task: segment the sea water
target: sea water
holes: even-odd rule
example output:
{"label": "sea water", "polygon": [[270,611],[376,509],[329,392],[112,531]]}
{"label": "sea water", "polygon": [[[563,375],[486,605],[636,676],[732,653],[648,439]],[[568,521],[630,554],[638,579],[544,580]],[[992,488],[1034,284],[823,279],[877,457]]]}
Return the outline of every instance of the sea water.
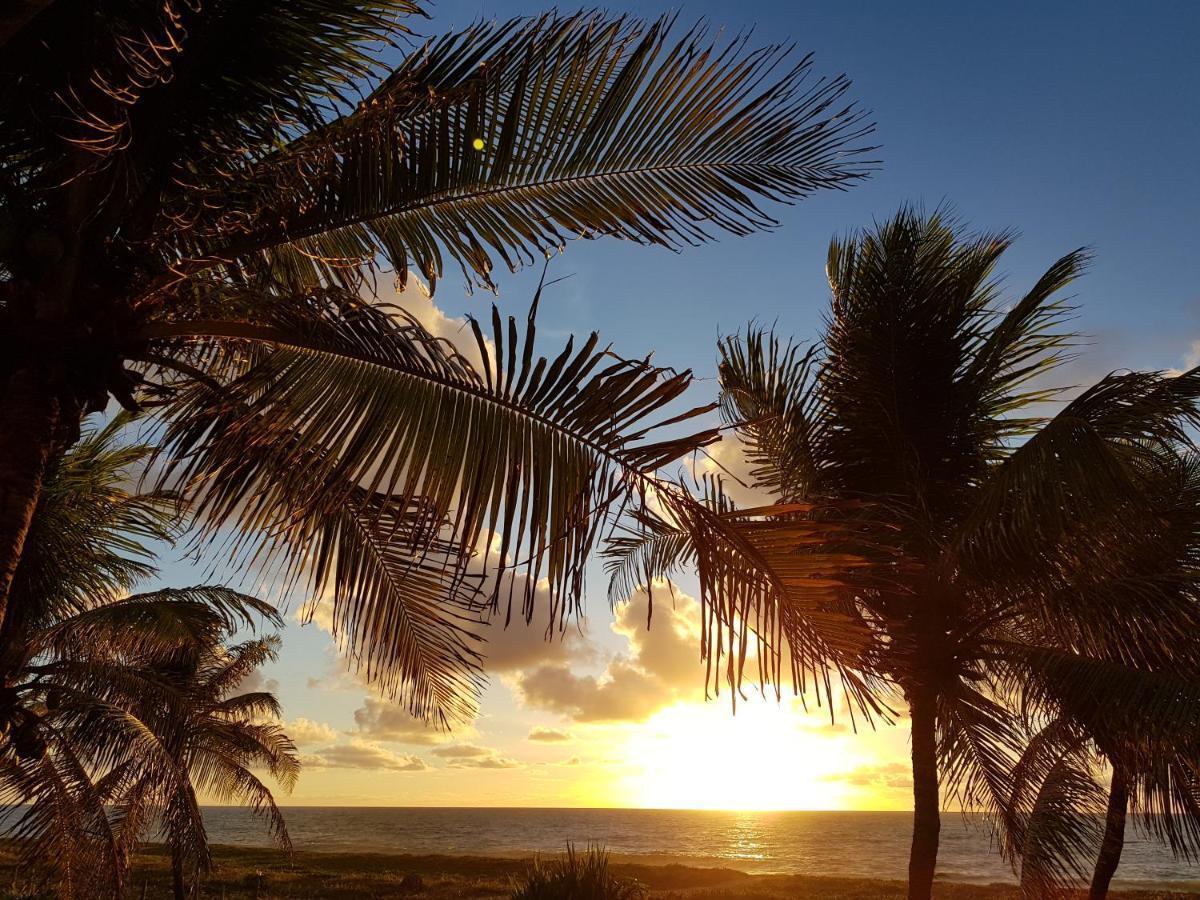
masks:
{"label": "sea water", "polygon": [[[293,842],[297,850],[467,855],[513,855],[550,854],[562,851],[567,842],[603,844],[613,855],[641,862],[732,867],[742,871],[904,879],[911,832],[911,816],[902,812],[756,812],[613,809],[305,807],[285,807],[284,812]],[[943,813],[938,879],[987,883],[1016,880],[1011,868],[1001,859],[981,818]],[[1116,883],[1127,886],[1159,885],[1200,892],[1200,867],[1175,860],[1165,848],[1139,837],[1131,826]],[[262,845],[270,842],[262,824],[242,808],[206,808],[205,815],[212,843]]]}

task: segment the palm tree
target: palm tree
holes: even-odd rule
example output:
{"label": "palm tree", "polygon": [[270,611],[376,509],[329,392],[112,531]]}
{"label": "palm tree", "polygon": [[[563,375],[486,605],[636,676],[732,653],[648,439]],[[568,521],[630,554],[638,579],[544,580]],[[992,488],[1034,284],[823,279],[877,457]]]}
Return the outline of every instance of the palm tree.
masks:
{"label": "palm tree", "polygon": [[[127,591],[153,572],[151,545],[172,538],[178,511],[171,495],[130,490],[130,474],[152,451],[145,445],[117,444],[122,420],[85,435],[49,472],[11,590],[22,616],[6,619],[6,647],[14,675],[5,689],[0,747],[0,798],[15,811],[14,834],[23,840],[26,865],[53,878],[62,897],[120,896],[130,854],[156,811],[165,808],[166,786],[217,785],[218,767],[195,765],[191,757],[170,752],[180,734],[188,733],[190,745],[208,743],[223,749],[228,762],[257,755],[270,762],[292,751],[278,727],[247,720],[275,710],[273,696],[256,693],[197,704],[213,692],[213,675],[223,667],[242,670],[273,652],[273,644],[221,652],[221,642],[236,629],[254,626],[257,618],[279,623],[273,607],[225,588],[203,587],[127,595]],[[232,799],[250,798],[267,815],[280,836],[277,810],[259,794],[250,797],[256,784],[251,775],[225,794]],[[286,782],[294,778],[294,759],[279,758],[276,768]],[[203,846],[202,822],[194,816],[192,842]],[[255,748],[255,740],[272,752],[265,756]]]}
{"label": "palm tree", "polygon": [[[1057,295],[1078,276],[1087,256],[1078,250],[1057,261],[1024,296],[1002,307],[993,268],[1012,240],[1009,234],[970,235],[944,214],[903,210],[886,223],[831,244],[828,271],[834,299],[821,346],[805,350],[757,329],[721,345],[722,410],[747,446],[756,487],[770,493],[776,506],[741,513],[746,540],[761,550],[751,563],[764,574],[748,583],[743,570],[712,571],[707,551],[668,517],[643,522],[643,532],[613,547],[616,582],[651,581],[698,557],[711,619],[728,627],[706,629],[707,653],[737,672],[746,655],[747,627],[774,645],[766,673],[777,680],[782,645],[803,659],[824,653],[836,670],[857,674],[850,697],[869,714],[903,700],[911,720],[915,812],[908,895],[929,898],[936,864],[942,791],[968,808],[983,808],[1001,821],[1009,801],[1007,779],[1023,745],[1020,721],[1008,704],[1020,696],[1049,708],[1048,686],[1084,695],[1121,677],[1107,661],[1171,655],[1173,635],[1193,633],[1200,621],[1191,572],[1187,590],[1129,595],[1121,590],[1118,546],[1136,543],[1138,528],[1157,459],[1189,441],[1188,426],[1196,424],[1200,374],[1115,373],[1084,391],[1047,420],[1033,406],[1056,396],[1039,379],[1063,359],[1073,339],[1061,329],[1067,308]],[[812,544],[769,544],[768,537],[790,518],[826,523],[826,535]],[[829,578],[838,551],[844,552],[841,578]],[[1080,573],[1093,576],[1083,590]]]}
{"label": "palm tree", "polygon": [[[202,655],[189,659],[185,665],[165,667],[166,680],[178,688],[179,707],[170,711],[162,741],[174,765],[167,770],[166,789],[155,783],[163,774],[148,767],[130,794],[152,798],[151,806],[159,812],[161,827],[171,853],[174,895],[179,900],[191,895],[199,875],[209,870],[211,858],[198,799],[201,794],[222,804],[247,804],[266,819],[275,842],[290,851],[287,826],[270,790],[253,771],[256,767],[266,771],[288,791],[293,787],[300,770],[294,746],[279,724],[280,710],[273,693],[262,691],[247,692],[239,689],[246,677],[278,656],[279,638],[273,636],[253,639],[227,648],[211,643]],[[182,777],[171,778],[172,771]]]}
{"label": "palm tree", "polygon": [[[1116,559],[1101,571],[1079,571],[1071,578],[1075,592],[1097,592],[1141,606],[1149,641],[1126,640],[1114,655],[1095,645],[1090,652],[1108,669],[1103,695],[1058,681],[1036,682],[1023,692],[1024,710],[1041,722],[1013,771],[1006,849],[1021,862],[1023,883],[1034,897],[1063,892],[1080,880],[1091,880],[1091,898],[1104,898],[1121,858],[1128,813],[1135,811],[1134,823],[1147,837],[1165,842],[1177,854],[1188,858],[1200,851],[1200,693],[1195,689],[1198,651],[1194,635],[1180,629],[1179,607],[1196,603],[1200,572],[1200,463],[1195,453],[1164,456],[1154,468],[1143,503],[1127,509],[1123,515],[1142,518],[1132,538],[1110,548]],[[1101,764],[1112,773],[1107,793],[1094,781]]]}
{"label": "palm tree", "polygon": [[272,0],[254,3],[115,0],[86,13],[67,0],[48,0],[6,14],[0,34],[0,362],[0,614],[6,605],[48,459],[75,440],[81,416],[115,398],[128,407],[154,403],[169,435],[165,465],[214,530],[228,526],[288,570],[335,594],[337,628],[366,671],[423,716],[446,720],[470,705],[477,641],[460,626],[472,618],[461,572],[483,538],[500,530],[508,556],[550,582],[557,611],[571,601],[597,521],[623,485],[693,445],[645,444],[642,423],[682,389],[675,374],[587,351],[530,368],[530,347],[498,320],[495,371],[479,371],[401,314],[366,300],[385,264],[404,282],[412,266],[433,284],[450,261],[487,287],[495,260],[513,268],[574,238],[604,235],[673,247],[771,226],[761,200],[795,201],[820,188],[846,188],[868,172],[861,140],[871,129],[845,97],[845,78],[809,80],[810,60],[781,45],[752,49],[745,38],[714,45],[699,26],[676,37],[672,18],[646,23],[594,13],[482,24],[411,49],[389,71],[376,56],[409,41],[405,17],[423,12],[414,0]]}

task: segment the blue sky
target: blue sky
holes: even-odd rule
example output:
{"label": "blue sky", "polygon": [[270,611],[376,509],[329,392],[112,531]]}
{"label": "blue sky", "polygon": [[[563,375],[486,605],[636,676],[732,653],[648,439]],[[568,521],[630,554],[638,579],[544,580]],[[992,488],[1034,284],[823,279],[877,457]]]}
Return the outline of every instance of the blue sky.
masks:
{"label": "blue sky", "polygon": [[[684,24],[702,17],[733,32],[754,27],[757,43],[788,38],[815,54],[815,72],[851,76],[853,96],[874,114],[880,169],[849,193],[825,193],[793,207],[776,208],[777,231],[676,253],[607,241],[575,242],[551,266],[551,277],[572,276],[552,289],[542,304],[539,333],[548,338],[598,329],[626,357],[655,352],[658,363],[713,376],[716,338],[757,319],[803,339],[815,338],[829,298],[822,269],[829,238],[888,216],[902,203],[953,204],[962,218],[983,229],[1017,228],[1022,236],[1001,264],[1013,293],[1028,285],[1057,257],[1083,244],[1095,249],[1095,264],[1076,288],[1077,328],[1090,338],[1080,360],[1064,373],[1073,381],[1090,381],[1115,368],[1169,368],[1183,365],[1200,339],[1200,254],[1196,247],[1200,184],[1200,66],[1194,52],[1200,33],[1200,6],[1194,3],[797,3],[745,0],[739,4],[700,2],[677,7]],[[475,798],[499,803],[582,802],[561,773],[539,776],[530,766],[555,766],[539,747],[523,760],[521,742],[531,726],[586,728],[525,707],[501,678],[487,697],[475,738],[525,766],[525,777],[471,782]],[[335,684],[328,638],[316,628],[287,628],[283,660],[272,671],[288,717],[325,723],[345,741],[367,692],[354,682]],[[442,0],[421,30],[429,35],[479,20],[540,12],[538,2],[470,2]],[[601,572],[590,589],[595,651],[580,670],[602,675],[613,655],[636,653],[627,635],[612,635]],[[348,802],[455,802],[443,788],[364,791],[320,778],[326,788],[304,795],[311,802],[334,802],[341,790]],[[450,317],[486,310],[487,295],[467,296],[453,273],[439,285],[435,303]],[[537,281],[537,272],[500,277],[498,302],[505,313],[523,313]],[[195,583],[202,575],[174,562],[164,574],[173,583]],[[659,10],[641,4],[613,3],[608,9],[645,15]],[[540,777],[558,786],[533,789]],[[396,744],[396,754],[420,750]]]}

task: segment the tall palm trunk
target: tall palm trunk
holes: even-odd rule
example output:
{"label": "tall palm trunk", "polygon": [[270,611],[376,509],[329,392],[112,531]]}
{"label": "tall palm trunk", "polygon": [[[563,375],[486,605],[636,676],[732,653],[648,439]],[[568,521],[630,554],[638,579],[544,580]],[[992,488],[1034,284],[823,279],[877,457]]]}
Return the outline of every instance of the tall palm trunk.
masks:
{"label": "tall palm trunk", "polygon": [[[29,368],[19,370],[9,377],[0,397],[0,623],[4,619],[10,589],[40,493],[43,478],[61,424],[59,404],[42,374]],[[0,657],[5,649],[0,646]]]}
{"label": "tall palm trunk", "polygon": [[1129,797],[1129,786],[1126,774],[1120,766],[1114,766],[1107,809],[1105,829],[1100,850],[1095,867],[1088,900],[1102,900],[1107,896],[1111,881],[1118,867],[1122,855]]}
{"label": "tall palm trunk", "polygon": [[913,831],[909,865],[908,894],[909,900],[930,900],[938,851],[940,828],[940,804],[937,765],[936,738],[936,693],[923,687],[908,692],[911,718],[914,807]]}
{"label": "tall palm trunk", "polygon": [[184,862],[181,850],[177,847],[172,847],[172,865],[173,895],[176,900],[187,900],[187,893],[184,872]]}

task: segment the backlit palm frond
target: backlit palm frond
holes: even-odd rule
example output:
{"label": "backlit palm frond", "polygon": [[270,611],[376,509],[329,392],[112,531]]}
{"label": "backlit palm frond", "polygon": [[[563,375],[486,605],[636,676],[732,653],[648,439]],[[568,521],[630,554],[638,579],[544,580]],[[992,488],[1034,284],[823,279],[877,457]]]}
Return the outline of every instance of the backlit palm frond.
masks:
{"label": "backlit palm frond", "polygon": [[1001,854],[1016,868],[1020,862],[1031,816],[1036,805],[1039,793],[1051,770],[1065,758],[1082,755],[1088,745],[1088,740],[1079,727],[1067,719],[1061,717],[1035,723],[1026,721],[1024,745],[1008,776],[1009,789],[1007,803],[993,823],[993,829]]}
{"label": "backlit palm frond", "polygon": [[1016,700],[1027,714],[1067,718],[1085,727],[1088,735],[1130,735],[1142,742],[1176,743],[1200,732],[1200,688],[1187,671],[1149,671],[1128,666],[1112,660],[1092,658],[1061,649],[998,641],[993,648],[995,669],[1000,674],[1003,694]]}
{"label": "backlit palm frond", "polygon": [[[659,420],[689,385],[692,376],[614,357],[594,334],[577,350],[573,340],[553,359],[536,355],[533,314],[525,330],[494,313],[490,336],[476,323],[480,370],[402,313],[331,292],[268,306],[257,320],[166,322],[149,330],[168,354],[188,354],[191,342],[257,345],[261,352],[241,374],[217,370],[217,385],[198,379],[162,408],[167,483],[185,485],[211,536],[224,525],[237,526],[258,557],[282,556],[288,566],[317,573],[314,589],[334,585],[335,616],[354,646],[365,648],[365,670],[385,684],[413,686],[422,666],[439,665],[442,687],[423,682],[407,700],[422,716],[442,715],[441,703],[463,687],[452,680],[476,651],[469,633],[471,569],[498,574],[509,567],[529,573],[521,610],[531,618],[535,585],[543,577],[548,581],[552,621],[565,615],[583,597],[583,563],[611,509],[647,488],[653,472],[716,436],[711,432],[654,440],[654,428],[687,420],[711,406]],[[443,652],[415,660],[417,641],[443,634]],[[488,602],[500,603],[500,578]]]}
{"label": "backlit palm frond", "polygon": [[267,663],[277,659],[282,642],[279,636],[273,634],[244,641],[235,645],[212,650],[208,659],[199,672],[205,691],[215,697],[224,697],[237,688],[255,671]]}
{"label": "backlit palm frond", "polygon": [[984,318],[986,325],[976,329],[976,343],[968,350],[970,361],[960,375],[960,380],[982,399],[982,413],[997,430],[997,441],[1023,435],[1040,419],[1023,414],[1031,405],[1054,398],[1060,390],[1039,384],[1039,379],[1068,359],[1069,350],[1077,338],[1064,327],[1073,309],[1057,295],[1083,274],[1090,260],[1090,254],[1081,248],[1061,258],[1048,269],[1029,292],[1006,311],[990,311]]}
{"label": "backlit palm frond", "polygon": [[1010,801],[1010,773],[1021,752],[1023,735],[1016,718],[1011,711],[976,687],[960,680],[944,688],[939,700],[937,718],[939,734],[938,753],[940,780],[947,797],[952,799],[964,809],[982,810],[996,827],[1003,830]]}
{"label": "backlit palm frond", "polygon": [[1105,793],[1093,776],[1088,758],[1068,754],[1060,757],[1049,769],[1041,783],[1024,824],[1023,841],[1020,850],[1020,882],[1023,895],[1030,898],[1041,898],[1067,896],[1089,880],[1100,842],[1104,812],[1106,808]]}
{"label": "backlit palm frond", "polygon": [[[382,254],[403,274],[410,260],[431,283],[443,274],[447,256],[486,286],[496,258],[511,267],[534,260],[571,237],[605,235],[670,246],[703,242],[719,230],[742,234],[775,224],[758,205],[762,200],[793,201],[822,188],[846,187],[867,174],[862,139],[870,130],[861,113],[843,98],[849,83],[844,77],[809,79],[810,60],[779,44],[753,49],[745,37],[713,43],[702,24],[673,39],[673,17],[647,23],[595,12],[481,24],[430,42],[412,53],[355,112],[305,137],[254,167],[242,185],[218,184],[219,195],[234,202],[213,214],[203,208],[174,251],[183,257],[266,269],[292,284],[344,278],[348,269]],[[202,190],[197,205],[209,205]]]}
{"label": "backlit palm frond", "polygon": [[708,683],[717,689],[722,678],[731,686],[734,702],[741,691],[747,663],[753,656],[760,685],[774,684],[778,693],[788,675],[798,694],[811,692],[818,703],[833,702],[835,681],[843,689],[852,714],[888,714],[878,699],[883,690],[867,667],[872,634],[848,596],[854,582],[874,575],[881,551],[854,526],[846,524],[835,506],[825,510],[806,503],[720,512],[682,495],[661,493],[667,512],[691,537],[691,550],[699,579],[702,610],[702,651],[708,667]]}
{"label": "backlit palm frond", "polygon": [[[644,586],[652,591],[655,580],[669,581],[686,566],[695,562],[693,535],[677,522],[668,520],[653,502],[642,507],[630,509],[605,540],[602,553],[609,578],[609,601],[614,604],[626,599]],[[701,501],[716,514],[731,512],[735,507],[725,494],[720,477],[705,477],[700,483]]]}
{"label": "backlit palm frond", "polygon": [[783,342],[773,333],[751,328],[744,337],[731,337],[720,343],[721,410],[724,421],[733,426],[746,446],[748,459],[753,465],[754,486],[769,492],[780,502],[785,503],[807,499],[821,492],[822,449],[820,445],[825,420],[818,390],[819,348]]}
{"label": "backlit palm frond", "polygon": [[1132,372],[1111,374],[1077,397],[1001,463],[977,497],[956,538],[970,576],[982,583],[994,578],[1003,583],[1016,577],[1037,580],[1047,575],[1047,560],[1053,569],[1061,561],[1046,551],[1060,545],[1072,533],[1098,521],[1105,523],[1104,539],[1114,547],[1127,539],[1136,541],[1154,509],[1144,503],[1151,492],[1147,477],[1161,471],[1162,458],[1192,444],[1190,430],[1199,425],[1200,370],[1172,377],[1157,373]]}
{"label": "backlit palm frond", "polygon": [[14,610],[19,610],[19,621],[6,622],[5,629],[26,627],[111,599],[153,573],[154,544],[168,541],[175,535],[178,512],[176,498],[166,491],[137,491],[132,481],[138,467],[148,459],[152,449],[144,444],[120,442],[120,436],[129,419],[120,415],[101,428],[89,431],[60,459],[47,476],[27,541],[30,549],[23,556],[13,583]]}
{"label": "backlit palm frond", "polygon": [[1200,463],[1195,454],[1156,454],[1140,472],[1138,495],[1089,519],[1074,522],[1052,542],[1048,541],[1040,550],[1033,569],[989,580],[998,594],[1014,594],[1013,585],[1020,585],[1021,634],[1028,641],[1071,649],[1088,656],[1111,659],[1130,666],[1158,670],[1196,670],[1200,665],[1200,651],[1192,637],[1200,630]]}
{"label": "backlit palm frond", "polygon": [[53,653],[61,658],[90,655],[98,646],[104,653],[132,659],[149,660],[160,659],[181,652],[195,652],[239,627],[254,628],[261,624],[281,625],[282,621],[272,605],[243,593],[219,586],[198,586],[189,588],[169,588],[147,594],[136,595],[84,610],[57,622],[38,635],[37,651]]}
{"label": "backlit palm frond", "polygon": [[954,219],[940,210],[927,216],[908,208],[874,228],[831,243],[827,266],[833,306],[825,332],[820,391],[829,425],[824,429],[826,483],[843,495],[887,498],[908,514],[936,520],[958,515],[997,447],[996,423],[989,418],[989,386],[964,381],[964,368],[985,336],[997,295],[994,265],[1012,241],[1008,234],[963,234]]}
{"label": "backlit palm frond", "polygon": [[37,880],[53,885],[56,896],[68,900],[99,900],[116,895],[121,889],[121,867],[112,865],[119,852],[106,812],[103,800],[68,745],[60,745],[51,753],[28,759],[20,759],[8,754],[0,762],[0,798],[7,806],[4,820],[7,836],[20,842],[20,869]]}

